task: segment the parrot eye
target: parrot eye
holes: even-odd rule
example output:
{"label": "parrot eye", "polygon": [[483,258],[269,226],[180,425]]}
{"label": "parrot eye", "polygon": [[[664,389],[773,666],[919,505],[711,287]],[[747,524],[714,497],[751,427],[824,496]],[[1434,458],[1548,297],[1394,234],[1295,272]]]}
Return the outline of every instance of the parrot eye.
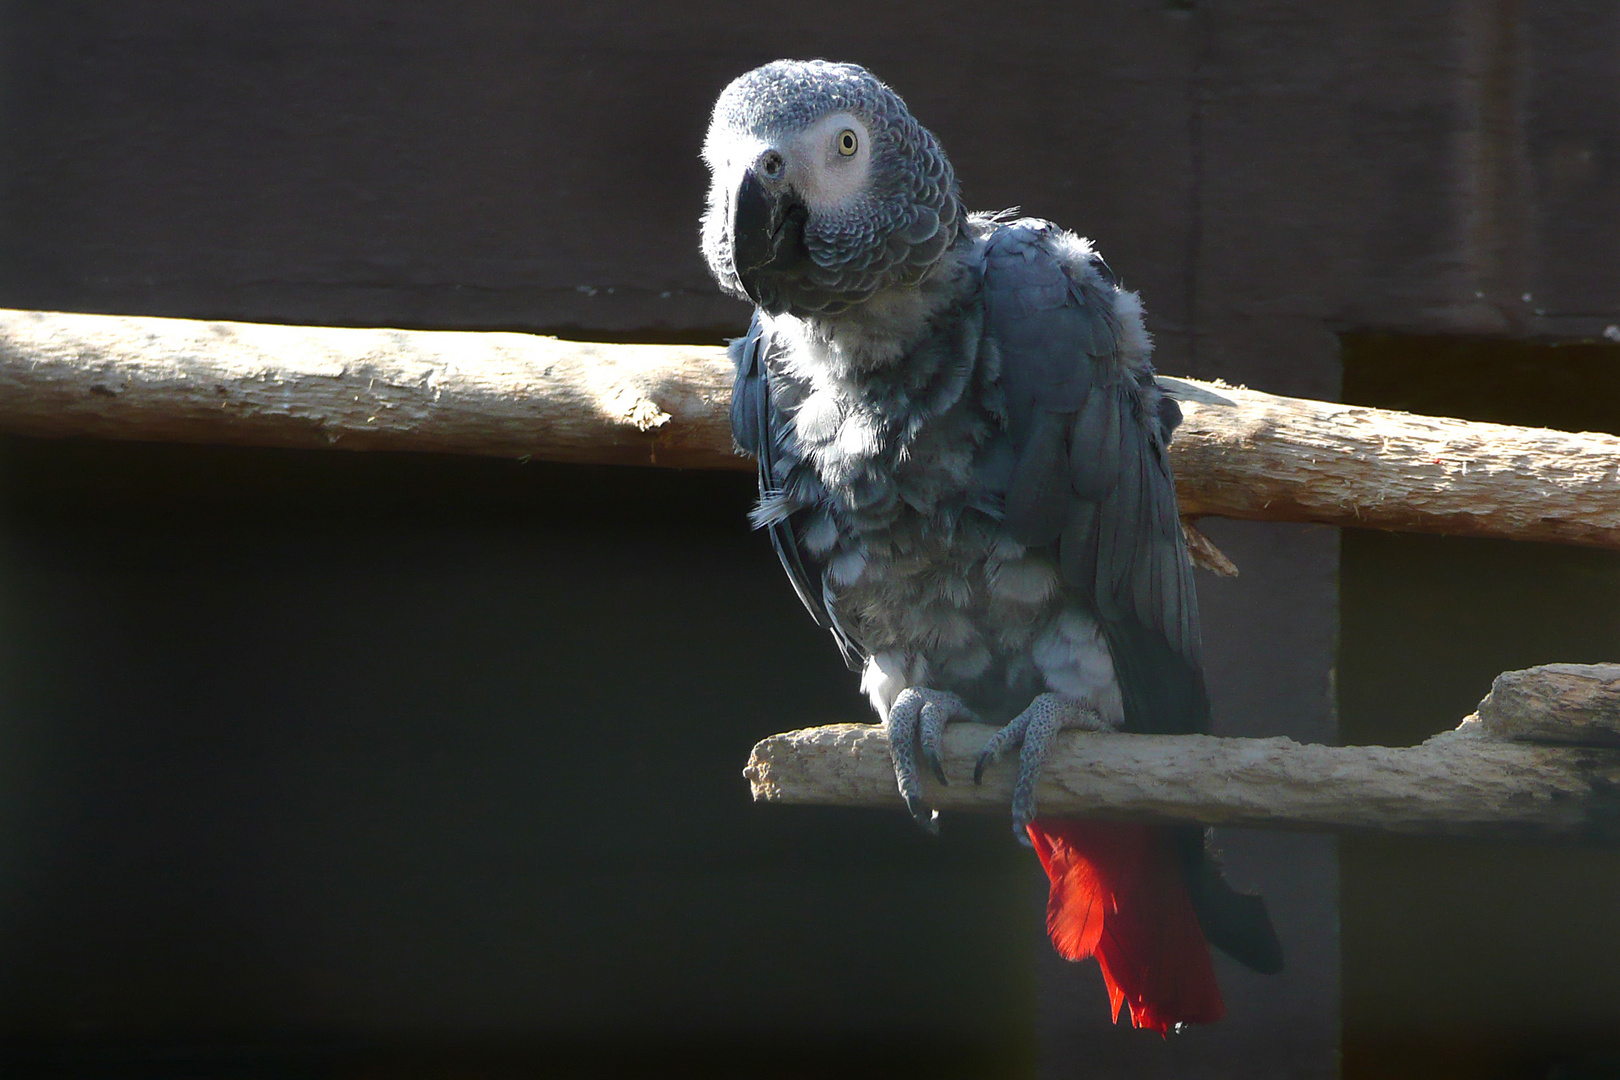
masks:
{"label": "parrot eye", "polygon": [[846,157],[854,155],[858,148],[858,139],[856,133],[851,129],[845,129],[838,135],[837,146],[839,154]]}
{"label": "parrot eye", "polygon": [[775,151],[769,151],[760,159],[760,168],[767,177],[774,179],[782,175],[785,163],[781,154]]}

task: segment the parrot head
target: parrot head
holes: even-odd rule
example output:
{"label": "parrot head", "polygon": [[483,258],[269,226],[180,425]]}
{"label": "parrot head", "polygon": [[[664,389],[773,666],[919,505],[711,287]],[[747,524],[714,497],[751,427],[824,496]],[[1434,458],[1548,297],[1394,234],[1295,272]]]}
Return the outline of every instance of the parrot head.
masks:
{"label": "parrot head", "polygon": [[819,61],[779,61],[767,64],[737,78],[719,95],[702,153],[711,174],[711,187],[702,225],[702,250],[710,270],[725,292],[749,299],[770,314],[836,315],[888,288],[912,286],[924,278],[955,240],[964,216],[953,171],[934,136],[914,120],[898,95],[860,66]]}

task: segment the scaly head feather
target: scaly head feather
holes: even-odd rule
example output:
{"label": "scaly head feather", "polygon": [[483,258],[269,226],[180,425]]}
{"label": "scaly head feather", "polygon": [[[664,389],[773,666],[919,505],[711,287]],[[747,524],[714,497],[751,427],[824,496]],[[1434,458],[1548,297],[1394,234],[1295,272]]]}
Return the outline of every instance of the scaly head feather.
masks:
{"label": "scaly head feather", "polygon": [[719,96],[702,153],[713,180],[702,227],[702,249],[710,270],[726,292],[751,299],[771,314],[836,315],[886,289],[911,286],[922,280],[955,240],[964,218],[954,174],[934,135],[915,121],[898,95],[859,65],[782,59],[737,77]]}

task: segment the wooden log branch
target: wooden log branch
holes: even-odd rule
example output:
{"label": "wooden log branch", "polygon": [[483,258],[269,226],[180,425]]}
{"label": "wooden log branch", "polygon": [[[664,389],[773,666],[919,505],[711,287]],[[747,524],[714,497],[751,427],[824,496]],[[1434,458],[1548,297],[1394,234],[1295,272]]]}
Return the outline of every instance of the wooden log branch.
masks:
{"label": "wooden log branch", "polygon": [[[1255,739],[1064,732],[1049,754],[1036,793],[1041,810],[1052,815],[1184,824],[1193,823],[1315,830],[1371,831],[1478,838],[1620,842],[1620,664],[1551,666],[1502,674],[1478,711],[1457,727],[1410,748],[1305,746],[1284,738]],[[900,808],[884,733],[877,725],[841,724],[774,735],[756,744],[745,772],[757,801]],[[989,769],[982,787],[972,784],[973,762],[993,728],[975,723],[947,728],[945,764],[949,787],[924,776],[925,797],[939,810],[1007,813],[1015,765],[1005,762]]]}
{"label": "wooden log branch", "polygon": [[46,313],[0,309],[0,430],[19,434],[308,448],[442,452],[562,461],[706,468],[752,467],[733,453],[727,417],[732,367],[719,348],[578,343],[519,333],[324,328],[135,317]]}
{"label": "wooden log branch", "polygon": [[[749,468],[732,451],[726,417],[731,369],[721,348],[577,343],[523,334],[321,328],[0,310],[0,431],[22,434],[368,450],[424,451],[691,468]],[[1573,543],[1620,549],[1620,438],[1426,417],[1273,395],[1229,386],[1166,378],[1163,384],[1184,403],[1186,418],[1171,448],[1184,513]]]}
{"label": "wooden log branch", "polygon": [[1182,514],[1287,521],[1307,521],[1390,530],[1551,541],[1620,549],[1620,437],[1482,423],[1271,395],[1245,389],[1167,378],[1160,381],[1182,401],[1186,417],[1171,450]]}

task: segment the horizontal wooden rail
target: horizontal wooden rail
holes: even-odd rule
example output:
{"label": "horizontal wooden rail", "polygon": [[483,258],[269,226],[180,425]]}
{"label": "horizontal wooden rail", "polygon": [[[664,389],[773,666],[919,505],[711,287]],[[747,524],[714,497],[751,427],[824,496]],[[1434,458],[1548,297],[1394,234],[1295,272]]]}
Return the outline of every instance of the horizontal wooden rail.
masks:
{"label": "horizontal wooden rail", "polygon": [[[1037,788],[1038,806],[1047,815],[1318,830],[1373,831],[1476,838],[1620,842],[1620,664],[1548,666],[1500,675],[1478,712],[1456,728],[1410,748],[1305,746],[1284,738],[1256,739],[1065,732],[1051,750]],[[897,793],[885,735],[877,724],[841,724],[775,735],[756,744],[745,772],[756,800],[788,803],[906,808]],[[1015,760],[990,767],[981,787],[972,782],[973,764],[993,728],[963,723],[946,729],[946,787],[924,773],[924,798],[940,811],[1008,812]]]}
{"label": "horizontal wooden rail", "polygon": [[[422,451],[691,468],[749,468],[732,450],[726,419],[731,368],[721,348],[581,343],[510,333],[323,328],[0,310],[0,431],[18,434],[366,450]],[[1620,438],[1427,417],[1274,395],[1224,385],[1166,378],[1163,385],[1184,402],[1186,418],[1171,448],[1183,513],[1573,543],[1620,549]]]}

